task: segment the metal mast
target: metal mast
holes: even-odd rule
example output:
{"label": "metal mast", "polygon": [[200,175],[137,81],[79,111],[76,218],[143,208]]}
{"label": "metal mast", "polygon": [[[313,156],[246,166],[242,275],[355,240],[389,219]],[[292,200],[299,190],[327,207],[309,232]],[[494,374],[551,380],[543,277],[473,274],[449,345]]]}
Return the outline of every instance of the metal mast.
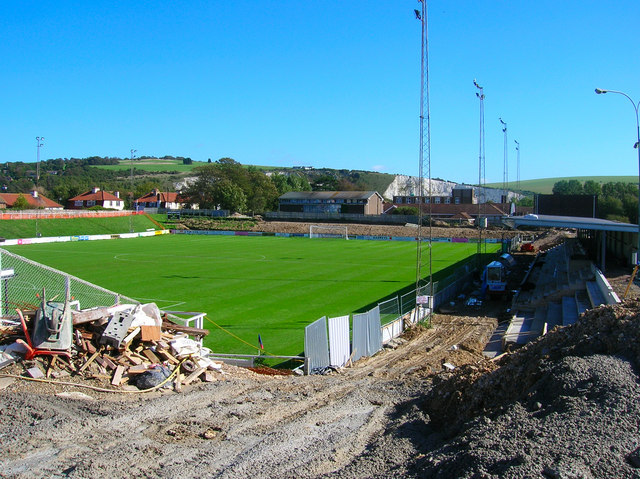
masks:
{"label": "metal mast", "polygon": [[479,85],[474,78],[474,86],[480,91],[475,93],[479,100],[480,106],[479,135],[479,168],[478,191],[477,199],[478,207],[477,225],[479,234],[477,251],[478,255],[478,261],[480,261],[480,257],[482,244],[482,229],[484,226],[482,219],[482,211],[484,203],[486,203],[486,195],[484,186],[486,181],[485,160],[485,136],[484,113],[484,101],[485,97],[483,87]]}
{"label": "metal mast", "polygon": [[498,118],[504,128],[502,129],[504,136],[504,152],[503,175],[503,188],[505,196],[505,200],[507,203],[508,194],[507,190],[508,190],[508,167],[507,144],[507,123],[502,120],[502,118]]}
{"label": "metal mast", "polygon": [[520,190],[520,145],[518,141],[514,139],[515,145],[516,143],[517,161],[517,190]]}
{"label": "metal mast", "polygon": [[[420,139],[419,162],[419,189],[418,193],[419,201],[418,216],[419,214],[418,228],[416,282],[416,294],[420,296],[421,290],[426,284],[422,276],[428,269],[430,290],[428,294],[433,298],[432,263],[432,243],[431,210],[432,192],[430,150],[430,125],[429,90],[428,43],[427,12],[427,0],[420,0],[421,10],[414,10],[417,19],[421,21],[421,78],[420,101]],[[423,236],[423,224],[425,217],[423,207],[424,201],[428,201],[428,219],[429,223],[428,234],[428,241],[426,245]],[[425,173],[427,178],[427,190],[425,193]],[[425,246],[428,250],[425,256]]]}
{"label": "metal mast", "polygon": [[[135,154],[138,151],[135,149],[130,149],[130,158],[131,170],[130,174],[131,194],[131,201],[130,208],[132,208],[134,203],[135,197],[133,174],[134,170],[133,161]],[[129,219],[130,229],[130,233],[134,233],[133,222],[133,216],[134,215],[130,214]]]}

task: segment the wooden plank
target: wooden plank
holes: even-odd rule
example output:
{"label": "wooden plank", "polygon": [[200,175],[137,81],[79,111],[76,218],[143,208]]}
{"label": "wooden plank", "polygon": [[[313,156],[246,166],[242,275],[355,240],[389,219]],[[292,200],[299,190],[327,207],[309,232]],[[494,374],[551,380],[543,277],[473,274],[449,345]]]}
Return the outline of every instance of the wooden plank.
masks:
{"label": "wooden plank", "polygon": [[46,373],[46,377],[49,378],[54,370],[58,357],[57,355],[53,355],[50,360],[48,368]]}
{"label": "wooden plank", "polygon": [[129,361],[135,365],[143,364],[141,363],[144,361],[129,351],[125,351],[124,355]]}
{"label": "wooden plank", "polygon": [[79,372],[81,372],[85,370],[98,356],[101,353],[98,351],[96,351],[83,365],[79,370]]}
{"label": "wooden plank", "polygon": [[28,372],[29,376],[35,379],[38,378],[42,378],[46,375],[36,366],[33,367],[28,369],[27,370],[27,374]]}
{"label": "wooden plank", "polygon": [[157,341],[161,339],[161,326],[147,326],[143,325],[141,328],[141,335],[142,341]]}
{"label": "wooden plank", "polygon": [[167,351],[163,350],[159,351],[155,351],[162,356],[167,360],[174,364],[179,364],[180,361],[179,361],[172,355]]}
{"label": "wooden plank", "polygon": [[184,386],[189,384],[199,377],[207,368],[205,367],[200,367],[195,371],[188,376],[187,377],[183,382]]}
{"label": "wooden plank", "polygon": [[174,382],[174,390],[177,392],[181,392],[182,390],[182,382],[184,378],[184,376],[183,374],[179,372],[176,377],[175,381]]}
{"label": "wooden plank", "polygon": [[108,318],[111,314],[108,307],[100,307],[94,309],[83,311],[72,311],[72,320],[74,325],[82,324],[98,320],[104,318]]}
{"label": "wooden plank", "polygon": [[209,330],[186,326],[177,324],[167,319],[163,319],[162,328],[178,332],[182,332],[192,336],[201,337],[207,336],[209,334]]}
{"label": "wooden plank", "polygon": [[147,371],[147,365],[145,364],[142,364],[138,365],[132,366],[127,370],[128,374],[139,374]]}
{"label": "wooden plank", "polygon": [[109,356],[103,356],[104,364],[105,362],[106,367],[112,370],[116,369],[117,366],[116,365]]}
{"label": "wooden plank", "polygon": [[111,383],[111,384],[115,386],[119,386],[122,379],[122,376],[125,370],[124,366],[120,365],[118,365],[115,370]]}
{"label": "wooden plank", "polygon": [[162,362],[150,349],[145,349],[144,351],[143,349],[143,354],[150,360],[152,364],[158,364]]}
{"label": "wooden plank", "polygon": [[128,334],[123,340],[120,346],[120,349],[127,348],[136,336],[140,333],[141,329],[140,327],[136,327],[133,331]]}

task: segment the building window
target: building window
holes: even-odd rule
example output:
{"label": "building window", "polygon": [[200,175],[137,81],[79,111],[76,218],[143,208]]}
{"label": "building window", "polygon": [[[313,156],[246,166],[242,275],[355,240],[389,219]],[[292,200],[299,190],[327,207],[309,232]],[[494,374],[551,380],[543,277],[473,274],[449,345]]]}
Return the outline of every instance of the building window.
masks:
{"label": "building window", "polygon": [[461,198],[457,197],[455,199],[455,204],[460,204],[460,199]]}
{"label": "building window", "polygon": [[449,197],[448,197],[446,198],[445,199],[445,204],[450,204],[450,202],[451,202]]}
{"label": "building window", "polygon": [[435,200],[435,204],[439,204],[441,203],[441,199],[440,197],[436,197]]}

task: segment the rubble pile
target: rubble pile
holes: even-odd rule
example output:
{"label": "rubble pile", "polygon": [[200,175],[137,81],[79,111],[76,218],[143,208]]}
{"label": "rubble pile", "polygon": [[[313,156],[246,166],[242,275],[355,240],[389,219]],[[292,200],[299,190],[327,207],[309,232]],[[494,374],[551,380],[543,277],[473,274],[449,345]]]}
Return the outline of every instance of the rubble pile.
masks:
{"label": "rubble pile", "polygon": [[434,386],[425,401],[433,421],[445,424],[464,421],[481,413],[486,414],[516,400],[533,398],[536,384],[548,374],[548,370],[566,356],[582,357],[596,354],[626,357],[636,368],[640,363],[640,300],[633,299],[616,306],[604,306],[585,312],[578,322],[571,326],[556,329],[512,354],[504,355],[494,362],[490,361],[458,368],[454,373],[434,377]]}
{"label": "rubble pile", "polygon": [[[33,310],[17,310],[19,318],[0,318],[0,376],[22,376],[38,380],[52,379],[58,382],[87,380],[86,387],[120,391],[148,391],[160,388],[172,388],[178,391],[185,385],[198,381],[213,382],[222,376],[222,364],[206,358],[208,350],[201,347],[200,342],[190,337],[203,338],[209,331],[175,323],[153,303],[141,305],[120,305],[76,311],[70,310],[68,304],[43,301],[41,307]],[[38,336],[39,330],[44,330],[45,340]]]}
{"label": "rubble pile", "polygon": [[447,477],[448,473],[460,477],[639,477],[640,465],[640,404],[637,399],[640,394],[638,370],[640,363],[640,300],[629,300],[619,305],[604,306],[588,311],[572,326],[556,329],[519,350],[492,361],[462,367],[434,378],[431,388],[423,398],[423,407],[429,415],[431,425],[447,439],[446,445],[432,450],[428,458],[413,464],[423,477]]}

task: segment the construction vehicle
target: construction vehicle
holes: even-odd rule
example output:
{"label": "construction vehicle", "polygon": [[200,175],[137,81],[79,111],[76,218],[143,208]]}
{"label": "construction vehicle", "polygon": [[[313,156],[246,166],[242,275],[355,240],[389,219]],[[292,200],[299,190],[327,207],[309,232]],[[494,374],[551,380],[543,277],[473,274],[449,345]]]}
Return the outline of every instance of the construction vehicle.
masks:
{"label": "construction vehicle", "polygon": [[482,279],[481,295],[483,299],[488,295],[489,297],[504,296],[507,291],[507,276],[509,272],[509,269],[515,265],[515,261],[511,255],[507,254],[502,254],[500,258],[487,264],[483,271],[481,279]]}

